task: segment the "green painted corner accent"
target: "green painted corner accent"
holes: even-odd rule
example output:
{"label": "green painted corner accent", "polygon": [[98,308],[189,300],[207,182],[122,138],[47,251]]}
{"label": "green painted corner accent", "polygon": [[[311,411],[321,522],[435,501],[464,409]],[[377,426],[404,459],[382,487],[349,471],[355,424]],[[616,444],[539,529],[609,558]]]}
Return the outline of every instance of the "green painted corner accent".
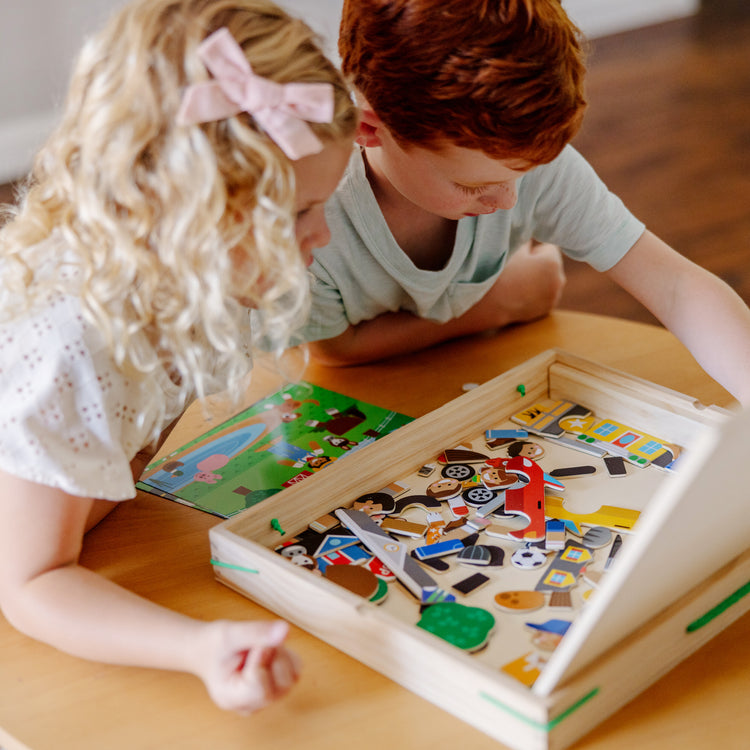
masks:
{"label": "green painted corner accent", "polygon": [[569,716],[598,694],[600,689],[596,687],[573,704],[556,717],[545,723],[534,720],[498,700],[484,691],[480,691],[480,696],[494,705],[530,726],[537,729],[547,732],[552,730]]}
{"label": "green painted corner accent", "polygon": [[748,582],[706,613],[687,625],[686,632],[695,632],[706,625],[732,606],[750,593],[750,582]]}
{"label": "green painted corner accent", "polygon": [[223,562],[212,558],[210,561],[211,565],[239,571],[249,573],[255,574],[259,574],[258,570],[245,567],[233,564]]}

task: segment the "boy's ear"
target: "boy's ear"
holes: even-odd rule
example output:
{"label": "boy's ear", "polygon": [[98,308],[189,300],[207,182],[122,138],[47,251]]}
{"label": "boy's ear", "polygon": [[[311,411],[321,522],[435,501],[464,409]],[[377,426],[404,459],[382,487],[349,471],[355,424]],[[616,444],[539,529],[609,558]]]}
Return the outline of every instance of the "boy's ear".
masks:
{"label": "boy's ear", "polygon": [[384,126],[382,122],[375,112],[365,102],[360,111],[360,117],[355,140],[358,145],[365,147],[377,147],[382,145],[380,135],[381,131]]}

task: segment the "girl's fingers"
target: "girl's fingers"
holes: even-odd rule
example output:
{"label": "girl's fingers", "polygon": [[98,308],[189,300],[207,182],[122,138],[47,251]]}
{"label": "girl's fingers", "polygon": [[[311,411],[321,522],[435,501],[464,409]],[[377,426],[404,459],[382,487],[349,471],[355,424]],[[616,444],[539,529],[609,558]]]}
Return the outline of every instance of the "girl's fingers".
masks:
{"label": "girl's fingers", "polygon": [[283,621],[265,622],[225,622],[221,623],[216,666],[206,683],[217,705],[246,715],[258,710],[286,694],[298,679],[299,671],[299,661],[283,644],[289,630],[288,624]]}
{"label": "girl's fingers", "polygon": [[259,649],[262,653],[255,658],[248,659],[248,662],[243,670],[243,677],[249,682],[258,684],[267,700],[279,698],[287,692],[294,685],[298,678],[297,663],[289,651],[282,647]]}
{"label": "girl's fingers", "polygon": [[277,657],[272,664],[271,671],[275,687],[279,695],[287,692],[296,682],[299,675],[298,664],[292,653],[282,648],[277,653]]}
{"label": "girl's fingers", "polygon": [[279,621],[272,624],[261,639],[262,643],[251,648],[242,671],[244,678],[250,682],[257,683],[266,701],[278,698],[289,690],[296,681],[298,672],[296,661],[289,651],[281,645],[288,633],[289,625],[283,621]]}

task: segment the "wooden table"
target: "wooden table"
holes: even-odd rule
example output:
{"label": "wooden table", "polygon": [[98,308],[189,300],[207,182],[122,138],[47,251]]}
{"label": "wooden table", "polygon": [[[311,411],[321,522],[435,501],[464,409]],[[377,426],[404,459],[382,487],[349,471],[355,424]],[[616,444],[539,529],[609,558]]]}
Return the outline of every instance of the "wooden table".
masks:
{"label": "wooden table", "polygon": [[[242,718],[215,708],[198,679],[181,674],[103,665],[75,659],[16,633],[0,617],[0,747],[4,750],[144,750],[148,748],[191,750],[269,749],[330,750],[339,743],[354,743],[358,749],[471,747],[475,750],[500,749],[497,742],[296,627],[288,641],[304,662],[303,678],[290,696],[256,715]],[[665,330],[627,321],[559,311],[547,319],[492,335],[462,339],[421,353],[370,366],[340,369],[310,365],[303,376],[312,382],[385,407],[418,416],[461,394],[463,383],[482,382],[547,348],[558,347],[696,397],[704,404],[730,405],[730,396],[704,374],[683,347]],[[200,618],[265,619],[274,615],[214,581],[209,563],[208,531],[219,519],[191,509],[143,494],[119,507],[88,535],[82,563],[151,600]],[[750,618],[748,614],[578,743],[579,750],[694,748],[714,747],[731,750],[749,747],[745,713],[750,695]],[[205,426],[201,409],[191,409],[171,437],[167,447],[176,447]],[[248,404],[269,393],[278,384],[272,371],[259,367],[247,396]]]}

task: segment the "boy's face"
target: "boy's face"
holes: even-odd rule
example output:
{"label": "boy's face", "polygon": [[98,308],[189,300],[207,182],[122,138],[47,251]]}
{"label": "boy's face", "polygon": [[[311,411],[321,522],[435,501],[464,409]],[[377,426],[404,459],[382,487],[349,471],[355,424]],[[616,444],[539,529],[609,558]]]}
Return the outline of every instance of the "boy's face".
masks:
{"label": "boy's face", "polygon": [[370,167],[370,179],[376,182],[373,186],[376,196],[383,188],[392,200],[394,196],[427,212],[451,220],[511,209],[517,201],[517,180],[531,168],[523,161],[495,159],[480,151],[448,144],[438,151],[418,147],[402,148],[381,125],[379,131],[379,146],[367,148],[367,160]]}

